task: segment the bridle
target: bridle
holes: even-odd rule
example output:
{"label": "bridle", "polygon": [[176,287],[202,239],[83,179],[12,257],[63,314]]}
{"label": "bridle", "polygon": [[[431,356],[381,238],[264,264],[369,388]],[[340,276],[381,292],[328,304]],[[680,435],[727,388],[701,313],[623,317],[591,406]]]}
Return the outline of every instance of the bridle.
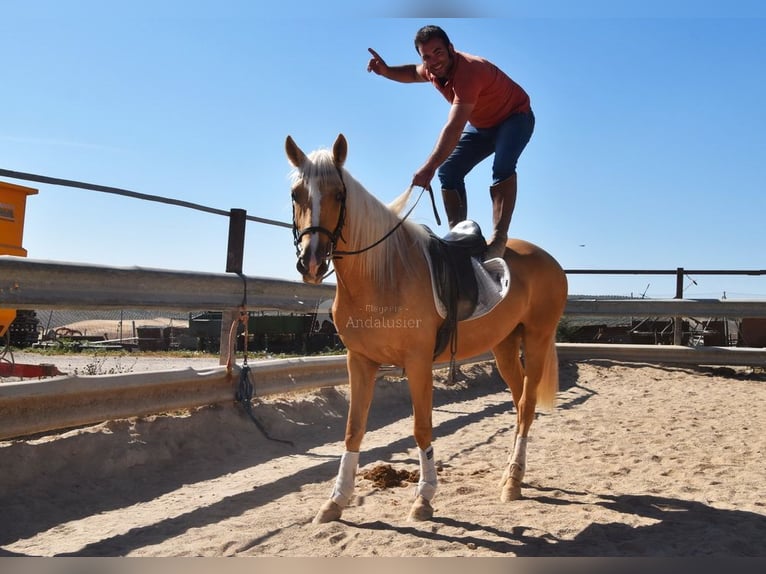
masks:
{"label": "bridle", "polygon": [[330,232],[327,228],[320,226],[311,226],[298,230],[297,224],[293,212],[293,224],[292,226],[296,256],[300,256],[300,241],[304,235],[315,233],[322,233],[328,236],[330,243],[330,250],[324,259],[331,259],[335,257],[337,244],[339,239],[344,239],[342,236],[342,231],[345,224],[347,188],[343,179],[341,168],[336,165],[336,169],[340,179],[342,187],[342,193],[340,197],[340,209],[337,223],[334,230]]}
{"label": "bridle", "polygon": [[342,185],[342,193],[340,199],[340,208],[337,222],[333,232],[322,226],[311,226],[298,230],[294,213],[292,226],[296,256],[300,256],[300,241],[304,235],[315,233],[325,234],[330,239],[330,248],[324,260],[338,259],[345,255],[357,255],[369,250],[380,244],[394,233],[400,227],[413,211],[426,188],[429,192],[437,225],[442,225],[436,207],[433,192],[430,186],[422,189],[416,201],[403,217],[386,233],[380,238],[371,244],[361,249],[346,251],[337,249],[337,243],[339,239],[343,239],[342,232],[345,224],[347,189],[343,176],[342,169],[336,165],[336,169]]}

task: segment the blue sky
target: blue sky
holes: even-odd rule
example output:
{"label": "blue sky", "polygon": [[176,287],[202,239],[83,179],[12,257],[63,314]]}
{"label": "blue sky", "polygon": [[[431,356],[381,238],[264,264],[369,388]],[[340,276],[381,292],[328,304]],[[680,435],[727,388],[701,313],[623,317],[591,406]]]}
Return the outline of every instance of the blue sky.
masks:
{"label": "blue sky", "polygon": [[[0,91],[0,168],[115,187],[193,202],[218,209],[243,208],[251,215],[287,222],[291,219],[285,138],[289,133],[305,151],[330,146],[341,131],[349,141],[348,170],[371,192],[386,202],[403,192],[433,145],[449,111],[446,101],[428,84],[396,84],[365,71],[371,46],[390,64],[416,63],[413,33],[425,23],[441,24],[457,49],[483,56],[499,65],[529,92],[537,119],[536,131],[519,164],[519,196],[510,232],[546,248],[568,269],[764,269],[766,236],[766,10],[759,3],[575,2],[473,2],[469,11],[458,2],[405,4],[371,2],[349,14],[340,3],[296,3],[269,9],[256,2],[57,2],[2,0],[0,4],[2,87]],[[0,178],[40,190],[28,200],[23,246],[34,259],[213,272],[225,271],[228,223],[225,217],[102,193]],[[290,230],[248,222],[244,271],[247,275],[299,280]],[[674,276],[570,276],[570,294],[674,295]],[[766,278],[693,276],[686,280],[686,297],[766,297]],[[469,216],[490,230],[489,163],[484,162],[468,177]],[[421,200],[412,217],[439,231],[427,202]]]}

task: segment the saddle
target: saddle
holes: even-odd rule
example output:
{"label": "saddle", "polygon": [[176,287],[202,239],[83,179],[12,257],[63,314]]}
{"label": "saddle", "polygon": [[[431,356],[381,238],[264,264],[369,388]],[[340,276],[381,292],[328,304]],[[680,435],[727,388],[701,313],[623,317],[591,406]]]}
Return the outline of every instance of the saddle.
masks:
{"label": "saddle", "polygon": [[446,317],[436,336],[434,357],[440,354],[450,342],[453,355],[456,349],[456,342],[455,338],[457,322],[470,317],[476,308],[479,296],[479,287],[474,270],[472,259],[476,258],[481,259],[486,251],[487,244],[478,224],[471,220],[466,220],[454,226],[444,237],[439,238],[427,227],[430,237],[428,248],[432,270],[433,282],[436,294],[446,309]]}

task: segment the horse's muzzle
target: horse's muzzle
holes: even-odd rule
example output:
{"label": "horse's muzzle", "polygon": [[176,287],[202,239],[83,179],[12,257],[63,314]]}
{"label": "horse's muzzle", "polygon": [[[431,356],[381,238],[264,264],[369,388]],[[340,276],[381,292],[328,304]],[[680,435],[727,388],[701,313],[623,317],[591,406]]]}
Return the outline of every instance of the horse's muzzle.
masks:
{"label": "horse's muzzle", "polygon": [[314,284],[320,284],[327,273],[329,266],[329,256],[317,257],[315,253],[303,251],[299,254],[298,259],[295,267],[302,276],[304,282]]}

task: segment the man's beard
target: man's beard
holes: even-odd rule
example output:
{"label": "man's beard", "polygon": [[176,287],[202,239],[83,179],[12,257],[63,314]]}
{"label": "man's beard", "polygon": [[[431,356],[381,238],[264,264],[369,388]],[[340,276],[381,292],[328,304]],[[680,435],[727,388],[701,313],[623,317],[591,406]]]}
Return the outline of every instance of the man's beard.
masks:
{"label": "man's beard", "polygon": [[448,78],[453,68],[454,64],[454,54],[451,52],[448,57],[447,61],[440,73],[442,75],[436,75],[436,77],[440,82],[444,83]]}

